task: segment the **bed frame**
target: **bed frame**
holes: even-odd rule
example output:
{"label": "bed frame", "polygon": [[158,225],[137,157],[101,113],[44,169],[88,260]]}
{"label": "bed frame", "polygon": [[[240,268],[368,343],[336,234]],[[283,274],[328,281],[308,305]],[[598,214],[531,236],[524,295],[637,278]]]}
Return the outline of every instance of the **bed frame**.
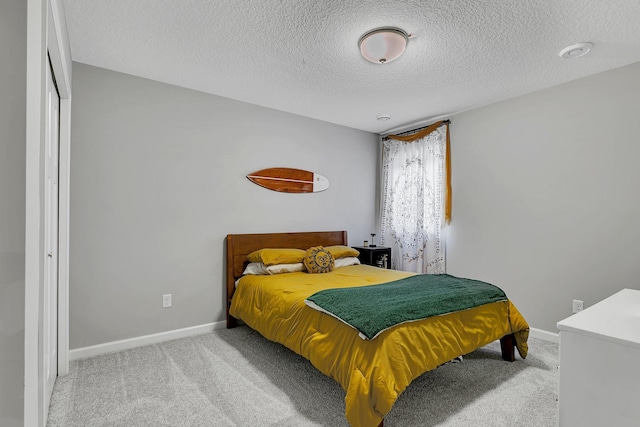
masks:
{"label": "bed frame", "polygon": [[[226,266],[227,270],[226,277],[227,298],[226,311],[227,328],[237,327],[237,319],[229,315],[229,310],[235,289],[235,281],[240,278],[248,262],[247,255],[256,250],[264,248],[296,248],[305,250],[313,246],[348,245],[347,231],[328,231],[326,232],[267,233],[261,234],[229,234],[226,238]],[[505,361],[515,362],[515,338],[513,334],[509,334],[500,339],[502,356]]]}
{"label": "bed frame", "polygon": [[[235,281],[240,278],[248,262],[246,258],[249,253],[264,248],[296,248],[305,250],[313,246],[320,246],[343,245],[348,246],[347,231],[327,231],[323,232],[266,233],[256,234],[229,234],[226,238],[226,266],[227,270],[226,277],[227,298],[226,311],[227,328],[237,327],[237,320],[228,314],[235,287]],[[503,359],[511,362],[515,361],[515,338],[512,333],[500,339]]]}

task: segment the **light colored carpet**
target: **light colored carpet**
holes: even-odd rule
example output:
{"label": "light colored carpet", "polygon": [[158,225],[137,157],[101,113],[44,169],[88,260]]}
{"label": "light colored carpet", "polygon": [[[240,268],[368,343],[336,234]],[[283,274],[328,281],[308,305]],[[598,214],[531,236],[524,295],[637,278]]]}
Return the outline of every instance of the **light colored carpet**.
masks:
{"label": "light colored carpet", "polygon": [[[71,362],[69,374],[56,382],[49,414],[49,426],[297,426],[348,426],[344,414],[344,392],[336,382],[320,373],[306,360],[278,344],[268,341],[245,325],[231,330],[220,330],[212,333]],[[464,357],[463,362],[446,364],[417,378],[402,394],[385,420],[385,426],[555,426],[557,415],[557,386],[558,345],[541,340],[531,339],[528,359],[509,363],[501,360],[499,342],[495,342]]]}

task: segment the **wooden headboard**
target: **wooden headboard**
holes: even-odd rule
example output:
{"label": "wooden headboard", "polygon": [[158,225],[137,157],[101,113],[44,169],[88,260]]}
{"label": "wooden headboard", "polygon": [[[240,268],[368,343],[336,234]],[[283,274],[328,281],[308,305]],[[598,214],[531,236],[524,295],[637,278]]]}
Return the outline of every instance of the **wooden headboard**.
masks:
{"label": "wooden headboard", "polygon": [[246,258],[251,252],[265,248],[296,248],[305,250],[313,246],[348,245],[347,231],[329,231],[327,232],[306,232],[284,233],[244,234],[231,234],[226,236],[226,269],[227,305],[226,309],[227,321],[227,329],[236,326],[236,319],[229,315],[229,309],[235,288],[235,282],[242,274],[248,262]]}

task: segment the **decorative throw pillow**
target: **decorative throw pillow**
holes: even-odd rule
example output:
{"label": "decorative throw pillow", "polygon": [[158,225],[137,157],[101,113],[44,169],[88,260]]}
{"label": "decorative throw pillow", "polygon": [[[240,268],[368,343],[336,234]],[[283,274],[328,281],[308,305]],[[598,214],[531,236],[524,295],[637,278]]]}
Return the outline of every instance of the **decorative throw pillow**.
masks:
{"label": "decorative throw pillow", "polygon": [[321,246],[309,248],[306,252],[304,259],[304,264],[306,267],[308,272],[313,274],[330,272],[333,268],[334,264],[334,259],[331,253]]}

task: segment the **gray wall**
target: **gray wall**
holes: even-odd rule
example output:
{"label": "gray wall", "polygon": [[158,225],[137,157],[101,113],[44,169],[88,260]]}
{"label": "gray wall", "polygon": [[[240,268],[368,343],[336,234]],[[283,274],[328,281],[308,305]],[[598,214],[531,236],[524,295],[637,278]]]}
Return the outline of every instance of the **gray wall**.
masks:
{"label": "gray wall", "polygon": [[27,2],[20,0],[3,0],[0,4],[0,116],[0,426],[20,426],[23,420],[24,340],[25,230],[25,188],[26,94],[26,48]]}
{"label": "gray wall", "polygon": [[[70,349],[223,320],[224,314],[224,237],[230,233],[328,230],[348,230],[351,243],[362,242],[375,226],[377,135],[77,63],[74,63],[72,122],[70,250]],[[275,166],[302,168],[323,174],[330,179],[330,190],[314,194],[284,194],[263,189],[244,178],[248,173]],[[173,308],[161,309],[162,294],[173,293]]]}
{"label": "gray wall", "polygon": [[572,299],[582,299],[587,307],[624,288],[640,289],[640,224],[640,166],[640,64],[636,64],[457,115],[452,124],[452,160],[453,210],[448,246],[448,270],[451,274],[475,277],[499,284],[514,301],[531,326],[556,333],[556,322],[572,314]]}

